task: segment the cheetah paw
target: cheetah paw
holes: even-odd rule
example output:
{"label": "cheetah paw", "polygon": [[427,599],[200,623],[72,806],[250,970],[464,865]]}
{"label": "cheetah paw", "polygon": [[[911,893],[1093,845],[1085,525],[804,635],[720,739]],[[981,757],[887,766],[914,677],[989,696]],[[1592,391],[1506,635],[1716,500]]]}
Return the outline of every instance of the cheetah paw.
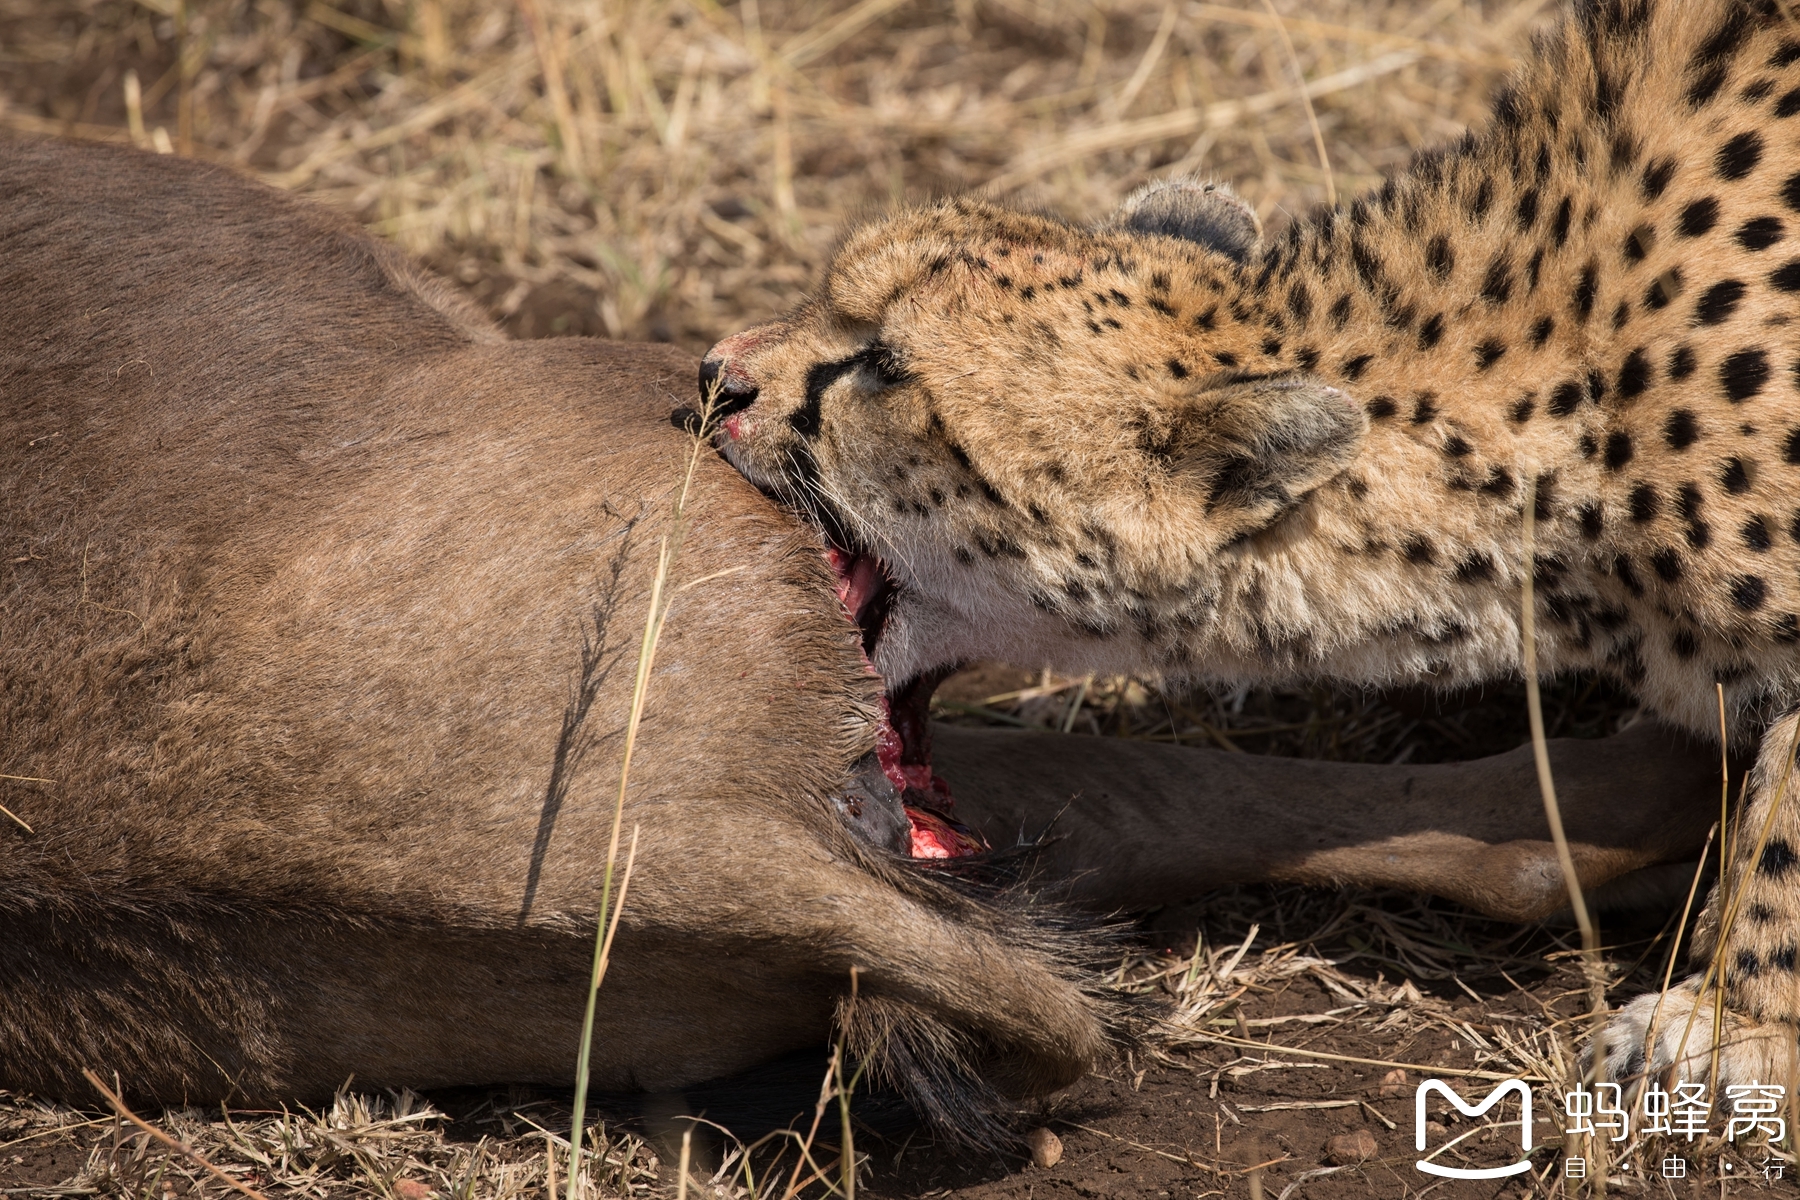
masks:
{"label": "cheetah paw", "polygon": [[[1697,975],[1662,994],[1652,993],[1638,997],[1613,1014],[1605,1030],[1605,1059],[1600,1078],[1628,1084],[1648,1076],[1667,1082],[1705,1082],[1711,1076],[1715,1010],[1711,988],[1704,999],[1696,998],[1700,979]],[[1732,1085],[1787,1079],[1794,1068],[1800,1031],[1783,1022],[1759,1022],[1725,1007],[1720,1021],[1717,1089]],[[1654,1024],[1654,1046],[1649,1045]]]}

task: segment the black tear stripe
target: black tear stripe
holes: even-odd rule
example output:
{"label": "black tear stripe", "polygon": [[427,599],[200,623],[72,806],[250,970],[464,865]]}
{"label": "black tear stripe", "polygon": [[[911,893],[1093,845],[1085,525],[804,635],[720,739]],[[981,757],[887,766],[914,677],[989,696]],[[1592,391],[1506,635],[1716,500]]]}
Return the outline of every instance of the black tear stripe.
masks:
{"label": "black tear stripe", "polygon": [[864,366],[869,366],[886,387],[910,381],[913,377],[900,362],[889,347],[877,342],[841,360],[814,364],[807,371],[802,405],[787,420],[798,435],[809,440],[817,437],[822,427],[822,400],[824,392],[842,377]]}
{"label": "black tear stripe", "polygon": [[841,378],[858,368],[864,360],[861,353],[846,359],[811,365],[806,374],[803,403],[788,419],[789,424],[800,437],[810,440],[817,438],[822,426],[822,400],[824,392]]}

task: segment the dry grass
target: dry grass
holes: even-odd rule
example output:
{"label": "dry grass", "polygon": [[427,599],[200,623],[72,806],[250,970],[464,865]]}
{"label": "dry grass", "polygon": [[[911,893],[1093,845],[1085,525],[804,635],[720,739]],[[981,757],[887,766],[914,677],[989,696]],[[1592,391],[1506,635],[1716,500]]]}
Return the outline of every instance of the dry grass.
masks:
{"label": "dry grass", "polygon": [[[1460,134],[1551,6],[1546,0],[1311,0],[736,0],[61,0],[0,0],[0,128],[124,141],[232,163],[345,211],[463,283],[518,335],[580,333],[674,341],[694,348],[795,304],[849,218],[907,199],[976,188],[1090,219],[1151,176],[1191,169],[1232,181],[1272,227],[1325,198],[1366,188],[1418,147]],[[1240,888],[1157,918],[1160,939],[1119,965],[1120,986],[1163,991],[1176,1009],[1158,1054],[1234,1079],[1281,1059],[1264,1042],[1330,1047],[1329,1031],[1449,1024],[1485,1071],[1571,1079],[1586,1000],[1567,929],[1509,927],[1413,898]],[[568,1179],[570,1113],[564,1098],[494,1093],[445,1113],[415,1097],[342,1095],[321,1112],[156,1114],[160,1127],[268,1196],[539,1197]],[[946,690],[940,716],[1356,761],[1425,761],[1498,752],[1526,740],[1526,704],[1518,687],[1442,702],[1404,694],[1162,694],[1142,682],[993,673]],[[50,1195],[183,1196],[207,1190],[198,1167],[116,1120],[0,1093],[0,1170],[36,1147],[102,1135]],[[624,1196],[677,1187],[668,1166],[637,1136],[595,1124],[581,1156],[585,1193]],[[1611,733],[1632,711],[1617,693],[1579,679],[1547,690],[1549,736]],[[1334,999],[1329,1010],[1248,1020],[1243,998],[1306,978]],[[1609,946],[1610,979],[1659,980],[1671,931]],[[1444,995],[1530,995],[1525,1009],[1493,1010],[1481,1030],[1447,1015]],[[741,1155],[691,1192],[745,1194]]]}
{"label": "dry grass", "polygon": [[584,332],[701,344],[793,304],[850,215],[928,194],[982,187],[1084,217],[1097,215],[1146,177],[1173,169],[1199,169],[1233,181],[1273,224],[1326,197],[1323,147],[1340,195],[1369,185],[1417,146],[1455,135],[1475,117],[1545,2],[1316,0],[1302,8],[1138,0],[748,0],[724,8],[709,0],[157,0],[0,0],[0,124],[21,131],[123,139],[243,164],[279,185],[314,194],[474,286],[523,333]]}
{"label": "dry grass", "polygon": [[[345,1091],[324,1109],[274,1113],[171,1110],[157,1114],[157,1125],[230,1174],[273,1197],[371,1196],[391,1200],[422,1200],[429,1193],[456,1200],[545,1196],[548,1148],[554,1155],[559,1178],[566,1178],[569,1144],[566,1136],[568,1113],[541,1099],[512,1102],[500,1094],[460,1115],[455,1138],[445,1136],[450,1123],[444,1112],[408,1092],[382,1098]],[[230,1195],[188,1157],[167,1152],[155,1139],[122,1121],[94,1116],[0,1092],[0,1155],[82,1125],[100,1131],[80,1168],[61,1186],[35,1189],[40,1195],[95,1195],[160,1198],[168,1193]],[[659,1160],[641,1138],[597,1125],[590,1127],[583,1157],[588,1193],[624,1197],[646,1195],[658,1179]]]}
{"label": "dry grass", "polygon": [[[950,679],[934,698],[934,713],[940,720],[1116,736],[1250,753],[1387,764],[1465,760],[1511,750],[1531,739],[1523,684],[1505,683],[1463,693],[1437,694],[1411,688],[1373,693],[1322,688],[1282,691],[1244,689],[1222,692],[1159,689],[1153,682],[1123,677],[1075,677],[985,664],[966,675]],[[1604,681],[1584,676],[1560,680],[1543,688],[1548,737],[1599,737],[1617,732],[1638,714],[1629,696]]]}

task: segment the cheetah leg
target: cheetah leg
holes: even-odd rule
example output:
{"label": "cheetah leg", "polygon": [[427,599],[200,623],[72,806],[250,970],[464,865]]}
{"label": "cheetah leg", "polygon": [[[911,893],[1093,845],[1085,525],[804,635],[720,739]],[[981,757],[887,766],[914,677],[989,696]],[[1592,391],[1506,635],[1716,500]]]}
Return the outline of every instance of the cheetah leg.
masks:
{"label": "cheetah leg", "polygon": [[1693,958],[1709,967],[1665,993],[1640,996],[1615,1015],[1606,1032],[1606,1074],[1622,1081],[1646,1075],[1686,1082],[1706,1082],[1712,1077],[1715,1036],[1718,1046],[1715,1098],[1730,1084],[1794,1082],[1800,1008],[1800,770],[1795,764],[1800,715],[1792,712],[1767,730],[1730,838],[1725,882],[1714,890],[1695,928]]}

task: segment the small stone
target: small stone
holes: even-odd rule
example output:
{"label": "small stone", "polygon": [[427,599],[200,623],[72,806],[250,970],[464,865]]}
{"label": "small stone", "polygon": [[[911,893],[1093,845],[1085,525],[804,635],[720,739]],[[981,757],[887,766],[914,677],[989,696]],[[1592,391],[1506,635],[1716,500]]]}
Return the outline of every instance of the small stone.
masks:
{"label": "small stone", "polygon": [[427,1200],[435,1194],[435,1190],[427,1184],[417,1180],[407,1179],[399,1179],[394,1182],[392,1189],[398,1200]]}
{"label": "small stone", "polygon": [[1385,1074],[1380,1082],[1378,1095],[1382,1098],[1389,1098],[1402,1096],[1407,1094],[1409,1090],[1406,1071],[1400,1069],[1394,1069]]}
{"label": "small stone", "polygon": [[1448,1132],[1447,1127],[1441,1122],[1433,1120],[1428,1120],[1425,1125],[1426,1133],[1432,1137],[1444,1135]]}
{"label": "small stone", "polygon": [[1354,1165],[1376,1156],[1379,1149],[1375,1138],[1366,1128],[1331,1137],[1325,1144],[1326,1161],[1333,1165]]}
{"label": "small stone", "polygon": [[1063,1145],[1059,1137],[1047,1128],[1039,1127],[1029,1132],[1025,1139],[1033,1164],[1039,1168],[1049,1168],[1060,1162],[1063,1152]]}

